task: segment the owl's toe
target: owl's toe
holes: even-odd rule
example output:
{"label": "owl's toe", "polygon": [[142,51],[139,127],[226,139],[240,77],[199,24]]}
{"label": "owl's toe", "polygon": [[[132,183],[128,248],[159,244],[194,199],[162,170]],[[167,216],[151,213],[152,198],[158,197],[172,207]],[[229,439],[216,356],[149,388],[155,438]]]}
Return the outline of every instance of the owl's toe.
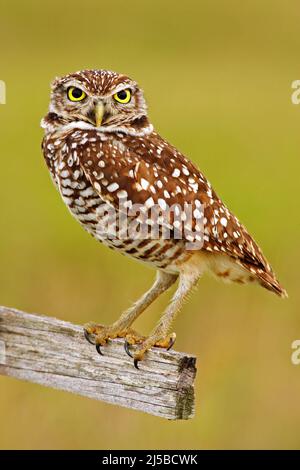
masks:
{"label": "owl's toe", "polygon": [[143,341],[138,343],[136,348],[133,353],[129,349],[129,345],[128,341],[125,341],[125,350],[130,357],[133,358],[135,368],[139,369],[138,363],[143,360],[146,353],[148,351],[153,347],[157,347],[166,349],[167,351],[172,348],[176,340],[176,332],[159,339],[155,335],[144,339]]}
{"label": "owl's toe", "polygon": [[103,356],[103,353],[101,347],[106,345],[108,341],[117,338],[125,338],[125,342],[124,347],[127,354],[131,357],[133,357],[130,351],[130,346],[136,344],[141,344],[145,339],[145,337],[141,335],[133,329],[128,328],[121,330],[116,329],[114,325],[106,326],[90,322],[84,326],[84,335],[87,341],[91,344],[96,347],[96,351]]}
{"label": "owl's toe", "polygon": [[84,334],[85,338],[88,342],[94,346],[96,346],[101,345],[102,341],[99,341],[99,336],[101,335],[102,336],[105,329],[106,328],[102,325],[97,324],[92,322],[90,322],[85,325],[84,326]]}
{"label": "owl's toe", "polygon": [[134,345],[141,344],[145,341],[146,338],[134,330],[130,329],[128,329],[126,333],[125,338],[124,347],[125,351],[129,357],[133,358],[133,355],[131,351],[130,352],[130,347]]}

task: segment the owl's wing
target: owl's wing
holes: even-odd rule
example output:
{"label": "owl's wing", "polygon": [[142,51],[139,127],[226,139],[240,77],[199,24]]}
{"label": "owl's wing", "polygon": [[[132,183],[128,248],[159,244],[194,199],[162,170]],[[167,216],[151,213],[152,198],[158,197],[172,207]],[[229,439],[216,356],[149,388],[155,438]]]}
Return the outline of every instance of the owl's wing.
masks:
{"label": "owl's wing", "polygon": [[[215,192],[207,179],[197,168],[174,147],[169,144],[154,132],[149,136],[142,137],[120,136],[103,140],[96,134],[82,141],[81,145],[76,149],[84,172],[94,188],[101,196],[105,200],[116,207],[120,208],[120,199],[125,198],[129,207],[133,204],[140,204],[150,208],[155,204],[162,208],[179,205],[183,213],[188,209],[190,216],[188,230],[182,234],[189,242],[198,232],[194,230],[199,224],[203,227],[201,247],[205,251],[224,253],[233,258],[240,264],[263,279],[266,283],[270,283],[274,289],[280,288],[273,274],[272,269],[263,255],[260,249],[246,229],[228,209]],[[176,231],[173,219],[170,227]]]}
{"label": "owl's wing", "polygon": [[[188,204],[191,215],[190,225],[185,220],[185,231],[181,236],[191,242],[199,242],[200,236],[195,229],[197,222],[201,217],[201,211],[196,209],[201,205],[200,201],[195,199],[190,191],[189,183],[181,178],[177,179],[175,170],[174,175],[170,174],[170,169],[164,158],[160,158],[160,148],[155,149],[154,143],[145,139],[126,136],[115,138],[104,138],[91,131],[91,135],[81,140],[75,151],[85,174],[101,198],[113,206],[119,211],[141,207],[146,209],[145,214],[136,218],[145,221],[151,225],[159,220],[159,224],[170,231],[170,237],[180,238],[179,233],[178,218],[174,213],[175,206],[185,214]],[[173,212],[162,218],[161,213],[173,206]],[[149,218],[149,212],[154,219]]]}

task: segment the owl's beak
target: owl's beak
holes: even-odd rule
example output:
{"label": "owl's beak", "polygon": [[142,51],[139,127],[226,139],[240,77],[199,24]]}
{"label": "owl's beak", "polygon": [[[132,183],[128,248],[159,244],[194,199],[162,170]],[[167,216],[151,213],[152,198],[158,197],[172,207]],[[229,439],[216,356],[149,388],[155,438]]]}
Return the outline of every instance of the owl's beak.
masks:
{"label": "owl's beak", "polygon": [[102,123],[104,114],[104,105],[100,100],[96,105],[94,110],[96,127],[100,127]]}

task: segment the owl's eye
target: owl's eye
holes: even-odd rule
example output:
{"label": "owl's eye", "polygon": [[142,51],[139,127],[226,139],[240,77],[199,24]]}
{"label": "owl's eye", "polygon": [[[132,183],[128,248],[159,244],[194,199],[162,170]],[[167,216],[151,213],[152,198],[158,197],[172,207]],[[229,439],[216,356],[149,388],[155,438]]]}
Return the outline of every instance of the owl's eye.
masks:
{"label": "owl's eye", "polygon": [[127,104],[130,101],[131,97],[131,91],[128,89],[124,90],[122,90],[113,95],[113,98],[118,102],[123,104]]}
{"label": "owl's eye", "polygon": [[86,97],[86,93],[82,90],[76,87],[69,87],[67,91],[67,94],[70,101],[75,102],[81,101]]}

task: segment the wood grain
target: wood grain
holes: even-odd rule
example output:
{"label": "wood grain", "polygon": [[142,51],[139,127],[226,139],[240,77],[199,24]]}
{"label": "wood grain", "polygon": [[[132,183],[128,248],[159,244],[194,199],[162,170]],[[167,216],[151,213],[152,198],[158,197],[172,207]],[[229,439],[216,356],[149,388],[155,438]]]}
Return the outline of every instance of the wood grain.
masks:
{"label": "wood grain", "polygon": [[85,340],[82,327],[54,318],[27,313],[0,306],[0,374],[36,383],[110,403],[141,411],[167,419],[188,419],[194,417],[194,382],[196,371],[196,358],[187,354],[154,348],[148,353],[146,358],[140,365],[140,370],[135,369],[132,361],[124,352],[124,341],[120,339],[111,341],[103,348],[104,356],[99,356],[94,347]]}

